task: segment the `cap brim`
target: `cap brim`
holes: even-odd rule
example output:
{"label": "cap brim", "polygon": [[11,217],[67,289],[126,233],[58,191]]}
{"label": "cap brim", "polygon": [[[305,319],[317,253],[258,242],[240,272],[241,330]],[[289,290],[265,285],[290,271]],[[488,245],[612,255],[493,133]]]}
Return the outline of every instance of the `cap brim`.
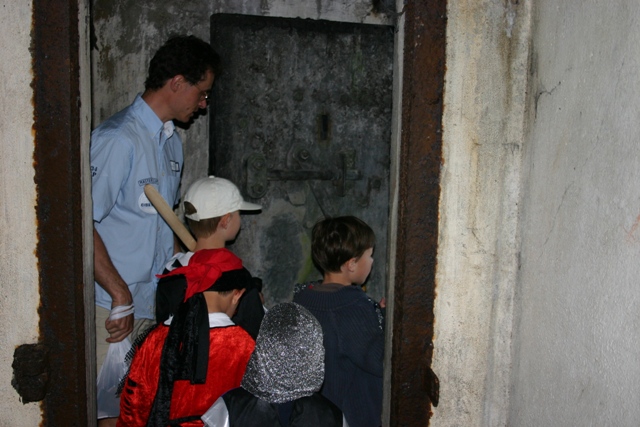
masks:
{"label": "cap brim", "polygon": [[259,205],[255,204],[244,201],[243,201],[239,209],[240,210],[245,211],[249,211],[260,210],[263,208]]}

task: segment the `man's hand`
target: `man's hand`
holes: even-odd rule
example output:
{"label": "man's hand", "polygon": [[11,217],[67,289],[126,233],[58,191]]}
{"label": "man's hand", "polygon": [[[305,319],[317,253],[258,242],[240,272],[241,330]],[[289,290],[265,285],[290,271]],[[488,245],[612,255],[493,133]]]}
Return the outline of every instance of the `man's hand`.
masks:
{"label": "man's hand", "polygon": [[114,343],[119,342],[123,340],[133,331],[133,326],[134,316],[133,314],[116,320],[111,321],[107,319],[105,323],[106,330],[110,333],[110,337],[105,340],[110,343]]}

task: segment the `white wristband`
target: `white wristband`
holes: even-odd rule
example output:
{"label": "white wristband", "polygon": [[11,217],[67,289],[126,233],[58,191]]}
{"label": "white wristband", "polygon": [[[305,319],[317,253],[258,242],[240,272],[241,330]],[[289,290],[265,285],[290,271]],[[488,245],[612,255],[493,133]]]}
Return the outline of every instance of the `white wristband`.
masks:
{"label": "white wristband", "polygon": [[109,317],[108,320],[111,321],[117,320],[124,317],[128,316],[134,313],[134,306],[133,304],[131,305],[121,306],[117,306],[111,309]]}

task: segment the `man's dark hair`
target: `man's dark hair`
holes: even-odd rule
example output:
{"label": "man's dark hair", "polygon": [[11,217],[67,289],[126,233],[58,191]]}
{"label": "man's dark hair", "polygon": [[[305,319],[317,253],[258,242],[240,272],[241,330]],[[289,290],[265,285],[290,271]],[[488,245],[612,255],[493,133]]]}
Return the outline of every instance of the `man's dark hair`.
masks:
{"label": "man's dark hair", "polygon": [[202,80],[209,69],[215,75],[219,74],[220,57],[208,43],[194,36],[177,36],[169,39],[164,45],[160,47],[151,60],[148,71],[148,76],[145,82],[145,90],[156,90],[162,88],[166,81],[178,75],[184,76],[187,81],[194,85]]}
{"label": "man's dark hair", "polygon": [[317,268],[324,272],[339,272],[342,265],[352,258],[359,258],[367,249],[375,247],[375,235],[372,229],[363,221],[353,216],[342,216],[344,217],[329,218],[322,220],[315,224],[312,230],[312,259]]}

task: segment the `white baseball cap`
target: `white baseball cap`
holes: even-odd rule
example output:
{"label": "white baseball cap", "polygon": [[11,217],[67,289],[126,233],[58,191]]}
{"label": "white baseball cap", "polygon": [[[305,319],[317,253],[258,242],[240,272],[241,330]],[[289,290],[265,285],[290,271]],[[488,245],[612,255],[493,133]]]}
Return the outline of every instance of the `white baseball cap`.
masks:
{"label": "white baseball cap", "polygon": [[255,204],[244,201],[239,189],[231,181],[218,177],[211,176],[195,181],[188,189],[184,197],[184,202],[189,202],[195,207],[196,213],[184,215],[188,218],[195,221],[222,216],[226,214],[240,210],[251,211],[263,209],[260,205]]}

